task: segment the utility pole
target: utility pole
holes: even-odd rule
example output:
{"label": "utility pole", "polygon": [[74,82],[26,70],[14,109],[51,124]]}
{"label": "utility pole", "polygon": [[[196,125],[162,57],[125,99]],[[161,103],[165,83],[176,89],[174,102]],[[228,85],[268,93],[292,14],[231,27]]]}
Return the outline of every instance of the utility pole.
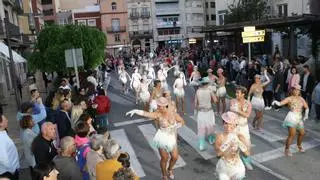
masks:
{"label": "utility pole", "polygon": [[9,24],[9,20],[6,18],[4,18],[5,26],[7,41],[8,48],[10,61],[10,70],[12,86],[14,90],[15,95],[16,103],[18,110],[20,107],[20,100],[19,91],[17,87],[17,77],[16,73],[15,64],[13,58],[12,50],[11,46],[10,37],[11,39],[10,34],[8,26]]}

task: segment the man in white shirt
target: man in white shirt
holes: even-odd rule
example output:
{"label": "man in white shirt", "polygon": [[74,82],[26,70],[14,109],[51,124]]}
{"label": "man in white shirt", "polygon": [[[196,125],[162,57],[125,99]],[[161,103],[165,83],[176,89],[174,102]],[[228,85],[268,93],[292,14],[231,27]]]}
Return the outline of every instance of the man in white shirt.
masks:
{"label": "man in white shirt", "polygon": [[12,140],[8,135],[6,130],[8,127],[8,120],[4,115],[0,114],[0,155],[1,153],[0,160],[0,179],[3,178],[8,178],[11,180],[19,180],[19,175],[18,171],[20,166],[19,162],[19,158],[16,146]]}

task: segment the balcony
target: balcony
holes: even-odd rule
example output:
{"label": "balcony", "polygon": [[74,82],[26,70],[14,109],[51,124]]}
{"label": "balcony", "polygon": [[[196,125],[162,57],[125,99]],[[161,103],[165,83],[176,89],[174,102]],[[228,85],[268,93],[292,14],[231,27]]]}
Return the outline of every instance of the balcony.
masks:
{"label": "balcony", "polygon": [[139,19],[139,13],[137,12],[131,12],[130,15],[130,19],[136,20],[134,19]]}
{"label": "balcony", "polygon": [[126,26],[116,26],[112,27],[107,27],[107,33],[113,33],[126,32]]}
{"label": "balcony", "polygon": [[150,18],[150,12],[141,12],[141,13],[140,17],[143,18]]}
{"label": "balcony", "polygon": [[180,12],[179,8],[172,7],[174,8],[160,9],[156,9],[156,15],[175,15],[180,14]]}
{"label": "balcony", "polygon": [[129,37],[132,38],[139,38],[137,39],[142,38],[151,38],[153,37],[153,33],[152,30],[146,30],[142,31],[130,31],[129,33]]}
{"label": "balcony", "polygon": [[31,40],[30,40],[28,35],[22,34],[21,37],[22,35],[21,40],[22,38],[22,44],[28,46],[33,43],[32,42]]}
{"label": "balcony", "polygon": [[184,38],[185,37],[181,34],[173,34],[171,35],[158,35],[157,40],[160,41],[179,40],[183,40]]}
{"label": "balcony", "polygon": [[[10,33],[10,36],[13,38],[20,39],[20,31],[19,26],[17,26],[9,22],[8,25],[8,29]],[[0,20],[0,36],[2,37],[6,37],[5,24],[6,23],[2,20]]]}
{"label": "balcony", "polygon": [[160,3],[169,2],[179,2],[179,0],[155,0],[156,3]]}
{"label": "balcony", "polygon": [[15,0],[3,0],[3,4],[5,5],[9,5],[14,6],[15,4]]}
{"label": "balcony", "polygon": [[179,27],[183,24],[179,21],[174,21],[176,22],[171,21],[167,22],[161,21],[157,21],[156,25],[157,23],[157,28],[168,28],[175,27]]}

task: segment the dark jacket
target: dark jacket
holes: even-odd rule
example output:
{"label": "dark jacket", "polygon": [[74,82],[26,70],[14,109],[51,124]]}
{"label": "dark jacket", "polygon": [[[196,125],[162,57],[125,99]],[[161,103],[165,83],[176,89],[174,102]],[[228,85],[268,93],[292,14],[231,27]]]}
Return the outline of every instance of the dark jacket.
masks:
{"label": "dark jacket", "polygon": [[66,136],[74,136],[74,134],[71,127],[71,123],[70,120],[71,116],[70,114],[60,110],[58,110],[55,115],[55,116],[54,120],[57,125],[59,136],[60,139]]}
{"label": "dark jacket", "polygon": [[[310,74],[312,73],[310,73],[307,79],[307,81],[305,93],[309,93],[312,94],[315,84],[314,77]],[[301,88],[303,89],[303,82],[305,74],[303,74],[300,81]]]}
{"label": "dark jacket", "polygon": [[34,155],[36,163],[37,164],[47,164],[51,162],[53,158],[57,155],[57,151],[53,144],[53,141],[49,141],[43,138],[42,135],[38,135],[34,140],[32,144],[32,151]]}
{"label": "dark jacket", "polygon": [[57,169],[59,172],[58,176],[58,180],[82,180],[82,174],[78,165],[76,161],[73,157],[64,157],[60,155],[57,155],[53,160],[55,164]]}

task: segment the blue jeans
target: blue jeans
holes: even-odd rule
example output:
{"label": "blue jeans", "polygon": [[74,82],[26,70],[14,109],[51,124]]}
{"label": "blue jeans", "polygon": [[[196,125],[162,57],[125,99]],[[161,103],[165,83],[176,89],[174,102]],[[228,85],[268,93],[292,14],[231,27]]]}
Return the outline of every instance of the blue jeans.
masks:
{"label": "blue jeans", "polygon": [[108,115],[106,112],[105,114],[97,115],[96,114],[96,119],[99,126],[99,128],[107,127],[108,123],[109,125],[108,119]]}

